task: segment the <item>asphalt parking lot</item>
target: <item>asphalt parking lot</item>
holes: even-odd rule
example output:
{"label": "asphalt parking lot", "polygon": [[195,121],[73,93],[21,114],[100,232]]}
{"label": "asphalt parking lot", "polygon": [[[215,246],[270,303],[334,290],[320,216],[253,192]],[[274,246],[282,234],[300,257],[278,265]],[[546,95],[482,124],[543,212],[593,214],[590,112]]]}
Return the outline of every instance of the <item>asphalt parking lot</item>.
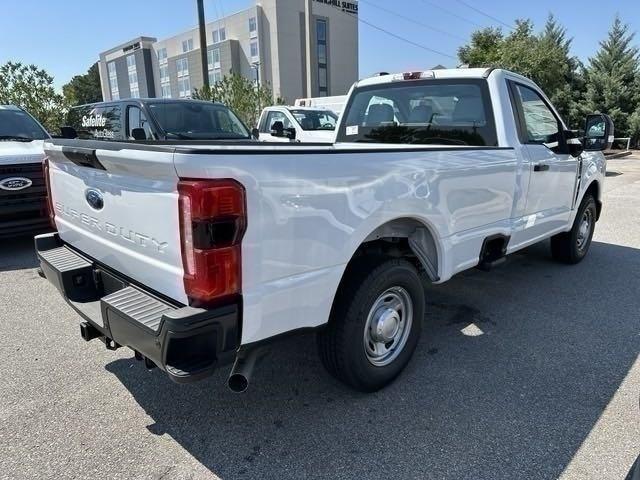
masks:
{"label": "asphalt parking lot", "polygon": [[610,160],[603,213],[587,260],[572,268],[552,262],[546,243],[512,256],[507,264],[489,273],[473,270],[460,275],[446,284],[428,289],[429,306],[421,343],[405,373],[392,386],[369,396],[349,391],[322,370],[311,334],[279,342],[257,370],[247,394],[233,394],[224,387],[228,368],[200,383],[179,387],[157,370],[147,372],[126,348],[110,353],[98,342],[85,343],[79,336],[78,319],[52,286],[38,276],[30,238],[0,241],[0,478],[250,478],[273,479],[327,478],[548,479],[623,479],[640,450],[640,157]]}

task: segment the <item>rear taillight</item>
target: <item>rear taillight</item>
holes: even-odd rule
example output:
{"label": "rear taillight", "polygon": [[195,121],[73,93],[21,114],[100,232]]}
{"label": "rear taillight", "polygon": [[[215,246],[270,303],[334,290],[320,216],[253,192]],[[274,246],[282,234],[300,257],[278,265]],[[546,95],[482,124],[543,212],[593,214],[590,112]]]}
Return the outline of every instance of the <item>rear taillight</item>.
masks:
{"label": "rear taillight", "polygon": [[46,187],[46,199],[47,213],[49,220],[50,226],[54,229],[56,229],[55,218],[55,213],[53,205],[53,200],[51,186],[49,161],[46,156],[43,161],[43,174],[44,180]]}
{"label": "rear taillight", "polygon": [[192,306],[205,306],[239,294],[241,290],[241,240],[246,228],[246,211],[245,190],[239,183],[231,179],[213,180],[197,180],[185,179],[178,182],[180,224],[185,290]]}

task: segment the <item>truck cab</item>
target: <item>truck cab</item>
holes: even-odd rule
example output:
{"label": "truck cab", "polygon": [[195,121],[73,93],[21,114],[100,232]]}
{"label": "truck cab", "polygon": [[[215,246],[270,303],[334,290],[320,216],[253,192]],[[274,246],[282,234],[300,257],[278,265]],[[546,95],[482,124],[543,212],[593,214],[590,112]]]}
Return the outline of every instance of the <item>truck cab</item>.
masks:
{"label": "truck cab", "polygon": [[262,113],[258,122],[259,140],[263,142],[290,142],[313,143],[333,143],[335,136],[335,129],[338,119],[338,115],[329,109],[318,107],[298,107],[274,106],[263,109]]}

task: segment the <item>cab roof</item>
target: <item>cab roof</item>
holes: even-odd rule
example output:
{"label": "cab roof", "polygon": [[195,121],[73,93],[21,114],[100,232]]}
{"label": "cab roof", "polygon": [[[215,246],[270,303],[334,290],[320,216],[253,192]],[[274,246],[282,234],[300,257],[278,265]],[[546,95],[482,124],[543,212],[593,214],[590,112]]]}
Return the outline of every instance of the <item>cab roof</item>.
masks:
{"label": "cab roof", "polygon": [[72,108],[90,107],[94,107],[112,105],[127,103],[136,103],[140,104],[153,103],[180,103],[205,104],[209,105],[213,104],[219,106],[226,106],[219,102],[213,102],[205,100],[188,99],[160,98],[126,98],[128,99],[123,99],[92,103],[74,106]]}
{"label": "cab roof", "polygon": [[423,79],[448,79],[487,78],[489,74],[496,69],[490,68],[457,68],[455,69],[436,69],[430,70],[395,73],[384,73],[358,81],[355,86],[358,87],[390,83],[403,80],[402,76],[406,74],[423,74]]}

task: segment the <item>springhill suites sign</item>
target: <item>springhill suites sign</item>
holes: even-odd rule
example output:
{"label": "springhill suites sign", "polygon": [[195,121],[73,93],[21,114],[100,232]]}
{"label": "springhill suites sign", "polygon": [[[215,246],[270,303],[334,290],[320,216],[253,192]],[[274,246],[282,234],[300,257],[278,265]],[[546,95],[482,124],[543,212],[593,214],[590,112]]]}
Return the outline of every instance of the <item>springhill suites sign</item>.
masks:
{"label": "springhill suites sign", "polygon": [[352,2],[339,0],[314,0],[315,2],[333,6],[340,9],[344,12],[358,15],[358,5],[356,2]]}

